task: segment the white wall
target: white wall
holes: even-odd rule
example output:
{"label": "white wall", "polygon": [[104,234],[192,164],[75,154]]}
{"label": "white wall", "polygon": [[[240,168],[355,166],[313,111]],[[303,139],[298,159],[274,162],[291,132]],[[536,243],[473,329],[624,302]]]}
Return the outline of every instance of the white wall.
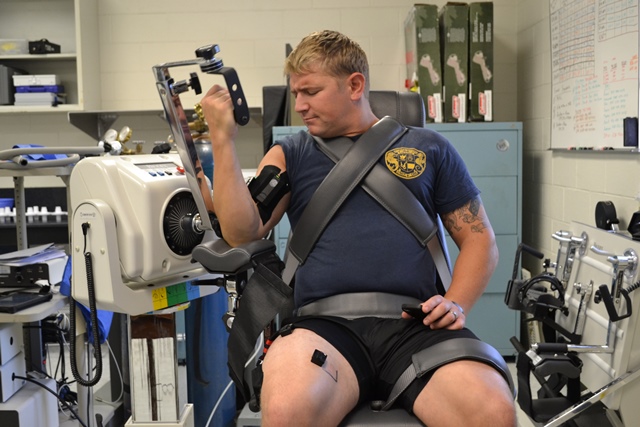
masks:
{"label": "white wall", "polygon": [[[367,53],[371,66],[371,88],[381,90],[404,90],[405,68],[403,21],[414,2],[406,0],[193,0],[187,3],[171,0],[99,0],[99,25],[102,110],[160,110],[161,106],[150,67],[160,63],[193,58],[195,48],[212,43],[219,44],[221,51],[218,56],[225,64],[237,70],[250,107],[262,107],[262,86],[283,84],[282,68],[287,43],[294,45],[305,35],[315,30],[334,29],[343,32],[358,41]],[[495,121],[517,121],[517,55],[517,0],[495,0],[495,9]],[[53,146],[95,144],[94,140],[67,123],[66,113],[40,114],[0,114],[0,147],[7,148],[16,143],[35,143]],[[145,151],[150,151],[153,141],[164,138],[170,129],[161,122],[147,116],[122,115],[114,127],[128,125],[133,129],[133,139],[146,140]],[[238,145],[242,167],[256,167],[262,151],[262,138],[260,124],[255,122],[241,129]],[[28,178],[26,186],[62,185],[60,180]],[[221,76],[201,76],[203,88],[223,81]],[[189,69],[173,69],[172,74],[177,80],[187,78]],[[197,102],[198,96],[183,97],[184,106]],[[7,178],[0,178],[0,187],[10,187],[13,183]],[[438,0],[434,4],[442,5],[446,1]]]}
{"label": "white wall", "polygon": [[[262,86],[283,84],[282,66],[285,58],[285,45],[289,43],[294,46],[302,37],[315,30],[334,29],[342,32],[359,42],[368,55],[371,68],[371,86],[376,89],[403,90],[406,73],[405,68],[403,22],[413,2],[405,0],[209,0],[190,1],[188,11],[171,0],[152,1],[100,0],[99,5],[102,78],[102,106],[106,109],[158,108],[158,96],[154,86],[150,81],[151,66],[162,62],[193,57],[193,50],[202,45],[217,43],[221,49],[219,56],[227,65],[237,69],[250,106],[262,106]],[[511,96],[515,87],[515,74],[512,69],[503,65],[515,65],[516,35],[514,0],[497,0],[496,4],[496,83],[496,96],[499,100],[496,114],[504,114],[499,120],[515,119],[514,109],[515,101]],[[209,83],[221,80],[211,77]],[[441,5],[445,1],[435,1]]]}
{"label": "white wall", "polygon": [[518,57],[518,119],[523,122],[524,136],[524,197],[523,240],[555,259],[557,244],[550,236],[555,231],[567,229],[572,219],[595,226],[595,206],[598,201],[611,200],[615,205],[621,228],[626,230],[632,213],[638,210],[640,205],[636,197],[640,192],[640,154],[587,153],[550,151],[551,108],[551,72],[549,1],[518,0],[518,43],[517,47]]}

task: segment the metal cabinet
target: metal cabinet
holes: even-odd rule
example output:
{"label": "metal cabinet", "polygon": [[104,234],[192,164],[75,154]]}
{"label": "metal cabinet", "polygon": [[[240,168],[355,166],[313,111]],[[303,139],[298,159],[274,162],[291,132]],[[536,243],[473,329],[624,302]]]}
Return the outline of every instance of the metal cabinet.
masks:
{"label": "metal cabinet", "polygon": [[[481,191],[481,198],[494,230],[499,251],[499,263],[482,297],[469,313],[466,325],[483,340],[492,345],[503,355],[514,355],[515,351],[509,341],[512,336],[519,337],[520,324],[518,313],[508,308],[504,302],[504,296],[507,284],[512,275],[514,259],[518,244],[521,240],[522,218],[522,124],[518,122],[493,123],[427,124],[427,127],[437,131],[447,138],[461,155],[474,181]],[[453,263],[459,252],[451,239],[447,236],[449,253]]]}

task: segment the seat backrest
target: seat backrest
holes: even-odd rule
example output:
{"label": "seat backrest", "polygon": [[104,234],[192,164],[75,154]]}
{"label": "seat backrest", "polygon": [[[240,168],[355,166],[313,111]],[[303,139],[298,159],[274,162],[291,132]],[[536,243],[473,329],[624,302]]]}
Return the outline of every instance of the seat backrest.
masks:
{"label": "seat backrest", "polygon": [[373,112],[377,117],[381,118],[385,116],[389,116],[396,119],[407,126],[418,127],[424,127],[426,119],[426,115],[423,100],[420,94],[415,92],[379,91],[371,90],[369,94],[369,101]]}
{"label": "seat backrest", "polygon": [[[395,118],[407,126],[421,127],[425,125],[426,114],[424,105],[421,95],[416,92],[378,91],[371,90],[369,96],[370,105],[375,115],[380,118],[387,116]],[[287,104],[288,96],[287,86],[281,86],[264,86],[263,91],[263,147],[265,154],[273,143],[272,127],[277,126],[289,126],[288,117],[289,113]]]}

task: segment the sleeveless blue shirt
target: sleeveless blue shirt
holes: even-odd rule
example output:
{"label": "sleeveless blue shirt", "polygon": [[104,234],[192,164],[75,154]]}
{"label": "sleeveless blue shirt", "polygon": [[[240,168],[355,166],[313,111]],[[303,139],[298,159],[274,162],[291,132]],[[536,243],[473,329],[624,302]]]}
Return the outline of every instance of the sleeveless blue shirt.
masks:
{"label": "sleeveless blue shirt", "polygon": [[[325,229],[303,265],[299,266],[295,280],[295,304],[299,307],[318,299],[338,294],[356,292],[384,292],[411,296],[424,301],[437,293],[435,285],[436,270],[428,250],[422,247],[415,237],[383,207],[358,186],[345,201]],[[385,166],[417,197],[431,216],[448,213],[462,206],[479,194],[463,161],[455,149],[443,136],[429,129],[411,128],[378,161]],[[302,132],[275,142],[283,148],[291,189],[291,199],[287,213],[294,234],[301,215],[315,191],[335,164],[319,150],[314,139],[306,132]]]}

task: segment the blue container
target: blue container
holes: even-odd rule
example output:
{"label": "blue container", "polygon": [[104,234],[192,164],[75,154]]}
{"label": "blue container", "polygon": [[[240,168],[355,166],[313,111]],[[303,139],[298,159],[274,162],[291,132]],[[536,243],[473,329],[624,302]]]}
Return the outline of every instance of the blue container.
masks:
{"label": "blue container", "polygon": [[[188,401],[194,404],[194,420],[196,426],[228,427],[233,425],[233,420],[236,414],[236,401],[235,386],[231,382],[228,372],[227,359],[227,343],[229,335],[222,319],[227,309],[227,294],[223,289],[215,293],[193,301],[185,313],[186,350]],[[217,410],[212,416],[213,408]]]}
{"label": "blue container", "polygon": [[213,182],[213,173],[214,163],[212,153],[211,143],[210,140],[204,139],[196,139],[194,142],[195,148],[202,166],[204,174]]}
{"label": "blue container", "polygon": [[6,207],[13,208],[14,206],[14,199],[12,198],[0,198],[0,208],[4,208]]}

